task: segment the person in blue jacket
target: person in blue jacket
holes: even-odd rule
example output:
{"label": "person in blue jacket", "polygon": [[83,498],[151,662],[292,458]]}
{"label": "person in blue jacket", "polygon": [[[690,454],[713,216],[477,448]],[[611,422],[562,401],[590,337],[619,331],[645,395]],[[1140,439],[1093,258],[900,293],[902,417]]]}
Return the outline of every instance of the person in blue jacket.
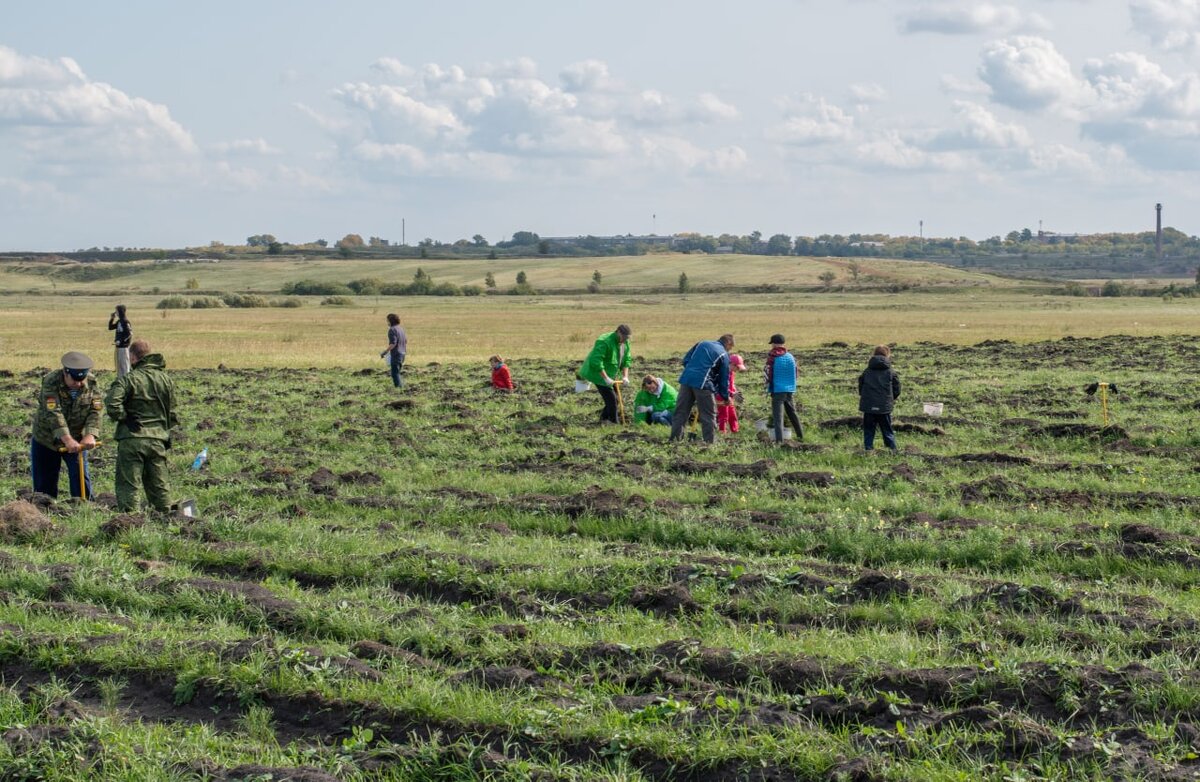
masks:
{"label": "person in blue jacket", "polygon": [[785,413],[792,426],[795,440],[803,440],[803,430],[798,417],[794,401],[794,395],[797,386],[798,366],[794,356],[787,350],[784,335],[775,333],[770,339],[771,349],[768,354],[764,371],[767,392],[771,395],[775,442],[781,442],[783,438],[783,417]]}
{"label": "person in blue jacket", "polygon": [[680,384],[675,410],[672,421],[671,440],[680,440],[693,406],[697,407],[704,441],[708,443],[714,443],[716,427],[716,398],[727,402],[729,390],[729,362],[728,351],[734,347],[733,334],[726,334],[714,341],[702,341],[695,344],[683,358],[684,369],[679,379]]}

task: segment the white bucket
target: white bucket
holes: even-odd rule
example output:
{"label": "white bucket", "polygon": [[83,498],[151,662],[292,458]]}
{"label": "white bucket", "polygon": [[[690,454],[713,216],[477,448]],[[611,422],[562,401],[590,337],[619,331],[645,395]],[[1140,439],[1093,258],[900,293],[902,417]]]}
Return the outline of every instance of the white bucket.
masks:
{"label": "white bucket", "polygon": [[944,403],[938,402],[927,402],[923,404],[923,410],[925,415],[933,417],[940,417],[943,413]]}
{"label": "white bucket", "polygon": [[576,379],[574,386],[574,393],[583,393],[588,391],[592,388],[592,384],[588,381],[580,379]]}

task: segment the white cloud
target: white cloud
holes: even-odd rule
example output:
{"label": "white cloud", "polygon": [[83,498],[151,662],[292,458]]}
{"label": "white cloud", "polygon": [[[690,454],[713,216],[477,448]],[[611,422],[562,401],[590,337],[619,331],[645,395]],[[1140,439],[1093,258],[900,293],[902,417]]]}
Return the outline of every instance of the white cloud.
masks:
{"label": "white cloud", "polygon": [[607,91],[617,89],[621,86],[613,80],[609,73],[607,64],[599,60],[591,59],[569,65],[560,72],[560,78],[566,90],[570,92],[586,92]]}
{"label": "white cloud", "polygon": [[229,155],[262,156],[282,155],[282,150],[273,146],[260,137],[255,139],[240,139],[228,142],[221,142],[213,145],[213,150],[220,154]]}
{"label": "white cloud", "polygon": [[0,46],[0,155],[9,171],[24,170],[26,179],[53,179],[74,180],[78,187],[84,180],[120,176],[124,179],[162,179],[169,170],[181,171],[191,164],[199,150],[191,135],[172,118],[166,106],[127,94],[107,83],[91,81],[76,62],[70,58],[48,59],[23,55],[11,48]]}
{"label": "white cloud", "polygon": [[1049,23],[1037,13],[1027,13],[1011,5],[995,5],[988,3],[965,3],[960,5],[941,5],[921,7],[902,16],[900,28],[903,33],[934,33],[952,35],[983,34],[1006,34],[1016,32],[1042,31],[1049,28]]}
{"label": "white cloud", "polygon": [[720,175],[731,175],[742,171],[747,165],[748,155],[740,146],[730,146],[712,150],[706,149],[681,138],[666,136],[647,136],[640,141],[640,152],[651,167],[679,174],[694,173]]}
{"label": "white cloud", "polygon": [[966,101],[954,101],[954,112],[960,122],[960,127],[939,132],[927,148],[940,150],[1001,149],[1024,148],[1032,146],[1032,139],[1027,129],[1019,125],[1001,122],[989,109],[978,104]]}
{"label": "white cloud", "polygon": [[1019,36],[993,42],[984,49],[978,75],[990,89],[992,99],[999,103],[1027,111],[1051,108],[1069,111],[1087,98],[1087,85],[1073,73],[1069,62],[1050,41],[1040,37]]}
{"label": "white cloud", "polygon": [[1200,0],[1131,0],[1129,5],[1133,29],[1148,37],[1155,46],[1166,51],[1194,51],[1200,47]]}
{"label": "white cloud", "polygon": [[[519,172],[532,176],[556,171],[614,176],[646,167],[683,173],[732,171],[746,162],[741,148],[704,145],[683,136],[689,127],[731,121],[740,116],[737,108],[709,91],[684,99],[651,89],[634,89],[614,77],[603,60],[586,60],[568,65],[558,73],[559,85],[538,78],[536,62],[524,59],[473,68],[432,63],[415,68],[392,58],[381,58],[371,66],[378,80],[343,85],[330,93],[344,111],[332,114],[297,105],[336,142],[341,159],[371,177],[370,166],[383,166],[395,174],[418,176],[468,176],[508,178]],[[669,135],[654,132],[669,125],[680,132]]]}
{"label": "white cloud", "polygon": [[887,96],[887,91],[881,86],[875,83],[856,83],[849,86],[848,91],[851,98],[856,104],[874,104],[879,103],[885,100]]}
{"label": "white cloud", "polygon": [[886,132],[878,137],[859,144],[854,151],[856,163],[860,168],[872,168],[877,167],[901,170],[915,170],[930,167],[934,162],[935,158],[925,151],[903,139],[898,132]]}
{"label": "white cloud", "polygon": [[827,101],[822,97],[806,95],[795,101],[790,101],[785,104],[787,115],[782,123],[768,129],[767,137],[774,142],[786,145],[805,146],[827,144],[849,140],[855,133],[855,118],[838,106]]}
{"label": "white cloud", "polygon": [[1096,175],[1100,173],[1099,167],[1087,153],[1061,144],[1052,144],[1038,147],[1033,147],[1025,151],[1026,158],[1030,167],[1046,173],[1064,173]]}
{"label": "white cloud", "polygon": [[977,79],[963,79],[952,74],[943,74],[939,83],[942,91],[948,94],[969,95],[989,95],[991,90],[988,85]]}
{"label": "white cloud", "polygon": [[460,138],[466,134],[466,129],[453,110],[446,106],[426,104],[409,96],[403,88],[387,85],[375,85],[364,83],[349,83],[334,91],[332,95],[347,105],[361,109],[385,132],[403,137],[414,136],[425,139],[449,139]]}

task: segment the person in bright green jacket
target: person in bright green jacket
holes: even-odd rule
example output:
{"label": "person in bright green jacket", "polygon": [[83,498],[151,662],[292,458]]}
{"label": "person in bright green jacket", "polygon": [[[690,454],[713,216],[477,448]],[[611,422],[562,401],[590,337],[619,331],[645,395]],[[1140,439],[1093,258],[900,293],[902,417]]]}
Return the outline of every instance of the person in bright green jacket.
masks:
{"label": "person in bright green jacket", "polygon": [[677,398],[677,391],[662,379],[651,375],[647,375],[643,378],[641,388],[634,401],[636,420],[641,423],[671,425]]}
{"label": "person in bright green jacket", "polygon": [[629,326],[622,324],[614,331],[600,336],[578,372],[578,377],[594,384],[602,397],[605,406],[600,413],[601,422],[618,423],[617,397],[613,386],[618,382],[628,384],[631,361],[631,330]]}

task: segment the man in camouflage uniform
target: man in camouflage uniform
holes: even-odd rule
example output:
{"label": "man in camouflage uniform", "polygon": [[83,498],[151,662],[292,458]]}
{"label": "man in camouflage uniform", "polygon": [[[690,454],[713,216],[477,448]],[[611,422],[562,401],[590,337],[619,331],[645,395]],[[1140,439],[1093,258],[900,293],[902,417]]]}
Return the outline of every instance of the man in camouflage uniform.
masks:
{"label": "man in camouflage uniform", "polygon": [[95,378],[90,372],[94,362],[83,353],[72,351],[62,356],[62,367],[43,376],[39,394],[38,407],[34,416],[31,443],[31,470],[34,490],[57,498],[61,464],[66,461],[69,478],[71,497],[80,497],[79,454],[83,450],[84,479],[87,498],[93,496],[87,452],[96,445],[96,437],[100,433],[102,402]]}
{"label": "man in camouflage uniform", "polygon": [[104,402],[108,416],[118,424],[115,435],[118,445],[115,487],[118,509],[123,512],[135,511],[138,506],[138,493],[143,484],[150,506],[165,513],[170,507],[166,452],[170,445],[170,430],[179,424],[175,409],[175,390],[173,382],[165,371],[165,363],[161,354],[151,353],[146,340],[136,340],[130,346],[131,371],[112,383]]}

